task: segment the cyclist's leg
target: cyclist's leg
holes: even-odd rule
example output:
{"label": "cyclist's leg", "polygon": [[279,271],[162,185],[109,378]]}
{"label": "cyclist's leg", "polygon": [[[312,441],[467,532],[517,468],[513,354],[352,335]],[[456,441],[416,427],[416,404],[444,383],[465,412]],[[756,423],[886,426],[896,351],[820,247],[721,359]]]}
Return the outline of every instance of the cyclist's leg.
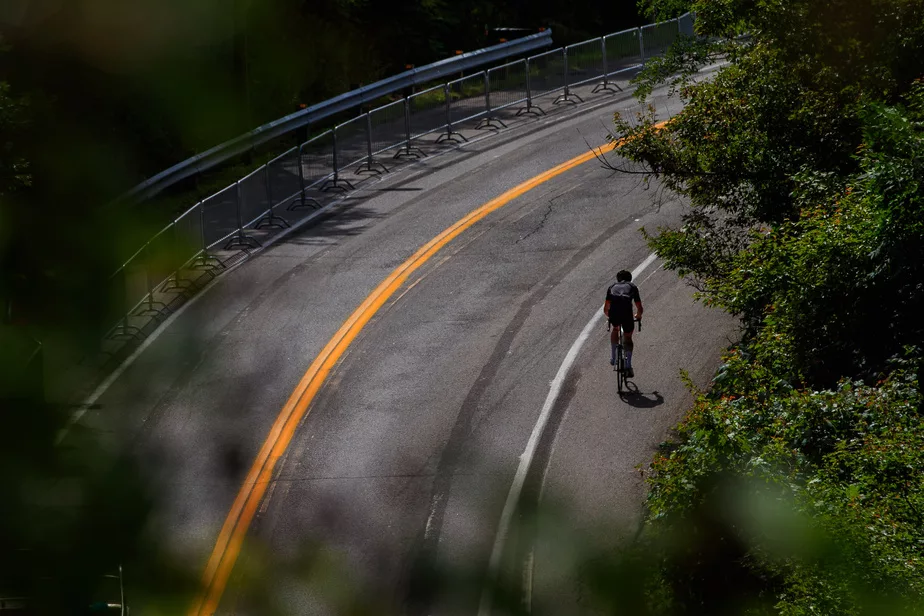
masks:
{"label": "cyclist's leg", "polygon": [[629,320],[622,324],[624,341],[626,356],[626,366],[628,371],[632,371],[632,358],[634,347],[633,337],[634,327],[634,320]]}
{"label": "cyclist's leg", "polygon": [[611,329],[611,357],[610,364],[615,366],[617,348],[619,344],[619,329],[620,325],[613,325]]}

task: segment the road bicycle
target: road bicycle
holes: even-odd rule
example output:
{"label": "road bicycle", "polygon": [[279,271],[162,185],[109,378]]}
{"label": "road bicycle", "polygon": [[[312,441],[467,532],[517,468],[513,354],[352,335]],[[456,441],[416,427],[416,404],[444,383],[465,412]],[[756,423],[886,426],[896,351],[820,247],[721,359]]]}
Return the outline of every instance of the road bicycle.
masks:
{"label": "road bicycle", "polygon": [[[619,339],[616,350],[616,361],[613,365],[613,369],[617,372],[617,389],[619,394],[629,391],[628,384],[628,378],[626,366],[626,360],[623,339],[623,330],[619,326]],[[642,328],[642,324],[640,319],[636,318],[635,320],[638,324],[638,331],[640,332]],[[607,320],[607,331],[610,332],[611,324]]]}

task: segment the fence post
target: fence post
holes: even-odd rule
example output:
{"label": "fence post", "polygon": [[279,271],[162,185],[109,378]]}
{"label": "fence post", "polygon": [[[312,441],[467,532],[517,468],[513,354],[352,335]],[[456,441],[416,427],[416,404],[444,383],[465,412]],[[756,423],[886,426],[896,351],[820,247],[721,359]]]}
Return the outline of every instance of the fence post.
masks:
{"label": "fence post", "polygon": [[146,290],[147,290],[146,301],[146,307],[138,311],[137,316],[148,316],[161,319],[165,317],[167,307],[165,303],[154,300],[154,285],[152,277],[152,267],[150,249],[151,244],[149,242],[143,250],[142,257],[145,264]]}
{"label": "fence post", "polygon": [[491,99],[490,94],[491,90],[490,77],[490,72],[486,69],[483,73],[485,96],[485,116],[475,128],[480,129],[490,128],[499,130],[501,127],[506,128],[507,126],[503,121],[497,118],[492,115]]}
{"label": "fence post", "polygon": [[[208,247],[205,222],[204,201],[200,201],[195,206],[198,210],[200,228],[199,232],[200,240],[200,249],[193,258],[190,264],[190,270],[202,270],[206,271],[214,276],[216,269],[224,269],[226,265],[219,259],[209,254]],[[190,286],[195,284],[193,280],[189,279]]]}
{"label": "fence post", "polygon": [[367,162],[371,169],[373,153],[372,132],[372,128],[371,113],[367,111],[366,116],[366,125],[367,147]]}
{"label": "fence post", "polygon": [[606,38],[604,35],[601,39],[602,62],[603,70],[603,87],[605,88],[608,84],[608,74],[609,76],[607,53],[606,42]]}
{"label": "fence post", "polygon": [[171,277],[161,289],[166,292],[174,290],[184,292],[192,286],[192,281],[182,278],[182,268],[185,263],[181,261],[180,252],[180,235],[178,223],[182,218],[173,221],[172,262],[175,268]]}
{"label": "fence post", "polygon": [[332,127],[332,139],[333,155],[332,160],[333,172],[333,176],[321,185],[320,190],[325,192],[332,190],[343,192],[349,189],[355,189],[353,184],[347,180],[340,178],[339,173],[339,160],[338,156],[339,152],[337,136],[337,126]]}
{"label": "fence post", "polygon": [[610,92],[623,91],[616,83],[610,84],[609,79],[609,70],[607,57],[606,36],[601,37],[601,46],[603,62],[603,81],[599,83],[593,88],[592,93],[596,93],[600,91],[606,91]]}
{"label": "fence post", "polygon": [[258,229],[266,227],[287,228],[291,225],[285,219],[275,214],[275,202],[273,198],[272,190],[271,186],[272,180],[270,172],[270,162],[263,165],[264,173],[264,182],[267,201],[269,205],[267,213],[254,225]]}
{"label": "fence post", "polygon": [[452,96],[451,88],[449,83],[443,84],[443,90],[445,101],[446,127],[446,132],[437,138],[436,143],[440,143],[444,141],[456,143],[459,143],[459,138],[467,143],[468,139],[453,129],[451,112]]}
{"label": "fence post", "polygon": [[[337,189],[337,185],[339,178],[339,166],[338,153],[337,126],[335,125],[332,129],[332,157],[333,179],[333,188]],[[321,190],[325,190],[324,185]]]}
{"label": "fence post", "polygon": [[447,129],[447,135],[452,135],[451,101],[452,97],[451,89],[449,83],[445,83],[443,87],[445,104],[446,125]]}
{"label": "fence post", "polygon": [[526,87],[527,107],[527,111],[529,113],[532,102],[531,85],[531,72],[530,59],[526,57],[525,61],[526,75]]}
{"label": "fence post", "polygon": [[411,145],[410,103],[408,97],[404,97],[403,102],[405,137],[405,144],[404,148],[400,148],[395,154],[393,158],[398,159],[405,157],[421,158],[425,156],[422,150]]}
{"label": "fence post", "polygon": [[405,133],[406,155],[411,156],[411,136],[410,113],[410,105],[409,98],[405,96],[403,108],[404,109]]}
{"label": "fence post", "polygon": [[199,211],[200,227],[201,249],[200,253],[197,257],[195,264],[193,265],[193,269],[203,269],[208,271],[214,275],[213,270],[218,268],[225,269],[224,263],[216,257],[210,255],[208,252],[209,247],[207,241],[205,220],[204,201],[200,201],[197,205]]}
{"label": "fence post", "polygon": [[366,162],[360,165],[356,172],[357,174],[366,173],[373,173],[379,175],[384,172],[388,172],[387,167],[383,164],[374,162],[373,155],[373,134],[372,127],[371,112],[366,112],[366,127],[367,153]]}
{"label": "fence post", "polygon": [[204,259],[202,264],[205,265],[208,260],[208,249],[205,225],[205,218],[203,200],[198,203],[199,209],[200,225],[201,247],[202,255]]}
{"label": "fence post", "polygon": [[262,245],[260,242],[244,233],[242,211],[242,203],[241,180],[235,181],[235,200],[236,208],[237,230],[236,234],[225,244],[224,249],[241,248],[245,249],[258,247]]}
{"label": "fence post", "polygon": [[516,116],[531,113],[538,115],[545,115],[545,112],[540,107],[532,105],[531,79],[530,74],[531,70],[529,57],[524,60],[525,64],[526,74],[526,107],[518,110]]}
{"label": "fence post", "polygon": [[301,143],[298,147],[297,165],[300,185],[300,206],[303,207],[306,205],[305,200],[305,190],[306,192],[303,165],[303,148],[306,143]]}
{"label": "fence post", "polygon": [[288,206],[287,210],[292,211],[308,206],[318,210],[322,206],[316,199],[305,196],[306,190],[303,163],[303,149],[307,142],[298,145],[298,151],[297,164],[300,187],[300,197],[298,205],[294,202]]}
{"label": "fence post", "polygon": [[638,28],[639,43],[641,60],[644,62],[645,58],[644,43],[643,36],[643,32],[642,28]]}
{"label": "fence post", "polygon": [[563,69],[564,89],[563,94],[558,96],[553,102],[553,104],[557,104],[565,102],[572,104],[576,104],[576,101],[571,99],[573,98],[580,102],[584,102],[582,98],[579,95],[571,93],[570,88],[570,73],[569,68],[568,47],[563,47]]}
{"label": "fence post", "polygon": [[235,194],[236,214],[238,234],[243,235],[242,198],[242,194],[240,180],[235,182]]}

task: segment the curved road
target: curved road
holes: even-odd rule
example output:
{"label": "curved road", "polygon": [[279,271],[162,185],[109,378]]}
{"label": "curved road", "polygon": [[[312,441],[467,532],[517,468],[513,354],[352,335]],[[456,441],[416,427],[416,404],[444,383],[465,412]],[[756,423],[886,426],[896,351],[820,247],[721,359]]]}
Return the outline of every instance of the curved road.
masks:
{"label": "curved road", "polygon": [[[681,204],[635,175],[611,173],[592,160],[549,179],[475,223],[424,264],[373,317],[339,359],[276,467],[221,599],[219,613],[341,613],[349,605],[367,605],[370,613],[476,613],[511,482],[567,354],[602,304],[604,290],[618,269],[640,267],[650,254],[638,230],[678,222]],[[278,414],[313,360],[347,318],[388,274],[447,227],[511,188],[601,143],[614,110],[632,104],[623,97],[591,110],[588,106],[534,121],[415,164],[350,194],[319,218],[227,274],[171,322],[80,421],[84,429],[104,426],[113,443],[127,444],[144,456],[164,491],[158,525],[180,559],[202,571],[240,487]],[[553,504],[554,517],[541,523],[532,559],[505,558],[495,574],[510,583],[518,600],[523,586],[536,612],[589,611],[592,603],[574,576],[581,545],[616,546],[638,523],[645,486],[635,465],[645,464],[692,401],[678,375],[682,368],[704,386],[734,333],[733,320],[693,303],[691,289],[651,259],[637,278],[645,306],[645,329],[636,336],[636,394],[619,399],[608,357],[608,334],[598,318],[567,372],[538,440],[521,500]],[[519,509],[507,537],[518,537]],[[443,573],[455,582],[441,585]]]}

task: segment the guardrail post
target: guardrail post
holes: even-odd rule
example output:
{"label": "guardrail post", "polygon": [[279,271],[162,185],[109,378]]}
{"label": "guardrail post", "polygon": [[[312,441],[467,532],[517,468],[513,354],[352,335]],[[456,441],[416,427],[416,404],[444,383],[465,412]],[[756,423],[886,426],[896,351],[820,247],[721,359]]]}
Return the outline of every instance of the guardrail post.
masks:
{"label": "guardrail post", "polygon": [[531,79],[530,74],[531,70],[530,63],[530,58],[525,58],[526,80],[526,107],[522,108],[517,111],[516,116],[531,113],[538,115],[545,115],[545,112],[539,107],[532,104]]}
{"label": "guardrail post", "polygon": [[305,143],[301,143],[298,148],[298,155],[297,164],[300,187],[300,201],[297,205],[294,201],[286,208],[290,211],[296,210],[303,207],[310,207],[318,210],[322,205],[316,199],[305,196],[306,190],[303,163],[303,150]]}
{"label": "guardrail post", "polygon": [[393,158],[398,159],[405,157],[422,158],[426,155],[419,148],[411,146],[410,102],[408,96],[403,99],[404,123],[405,135],[404,148],[399,148]]}
{"label": "guardrail post", "polygon": [[256,230],[266,227],[274,227],[282,229],[290,227],[289,223],[282,217],[275,214],[275,203],[273,198],[271,185],[272,181],[270,173],[270,164],[268,163],[263,166],[264,170],[264,182],[267,200],[269,204],[268,211],[255,225]]}
{"label": "guardrail post", "polygon": [[224,245],[224,249],[241,248],[245,250],[249,248],[256,248],[262,245],[258,240],[244,233],[242,213],[242,197],[240,179],[235,184],[235,198],[237,225],[237,233]]}
{"label": "guardrail post", "polygon": [[[563,94],[559,95],[553,102],[553,104],[568,103],[573,104],[577,104],[577,102],[584,102],[582,98],[578,95],[570,92],[570,77],[568,53],[568,47],[563,47],[563,73],[564,89]],[[572,100],[572,97],[577,100],[578,101]]]}
{"label": "guardrail post", "polygon": [[326,192],[332,190],[343,192],[349,189],[351,190],[356,188],[350,182],[339,177],[339,169],[337,132],[337,128],[335,125],[332,130],[332,142],[333,154],[332,158],[333,176],[325,181],[321,186],[320,190]]}
{"label": "guardrail post", "polygon": [[603,64],[603,81],[597,84],[592,91],[592,93],[596,93],[600,91],[606,91],[611,92],[622,91],[622,88],[615,83],[610,84],[609,79],[609,74],[607,57],[606,38],[605,36],[601,38],[601,45]]}
{"label": "guardrail post", "polygon": [[378,175],[389,172],[387,168],[384,164],[375,162],[373,156],[373,134],[372,127],[371,112],[365,113],[366,121],[367,158],[365,163],[361,164],[357,171],[358,174],[365,173],[373,173]]}
{"label": "guardrail post", "polygon": [[459,139],[466,142],[469,141],[463,135],[453,130],[451,112],[452,93],[449,83],[445,83],[443,87],[445,102],[446,128],[446,132],[437,138],[436,143],[440,143],[444,141],[459,143]]}
{"label": "guardrail post", "polygon": [[491,93],[490,74],[487,70],[483,72],[485,99],[485,103],[486,115],[475,128],[480,129],[490,128],[499,130],[501,127],[506,128],[507,126],[503,121],[498,118],[493,116],[492,111],[490,93]]}

